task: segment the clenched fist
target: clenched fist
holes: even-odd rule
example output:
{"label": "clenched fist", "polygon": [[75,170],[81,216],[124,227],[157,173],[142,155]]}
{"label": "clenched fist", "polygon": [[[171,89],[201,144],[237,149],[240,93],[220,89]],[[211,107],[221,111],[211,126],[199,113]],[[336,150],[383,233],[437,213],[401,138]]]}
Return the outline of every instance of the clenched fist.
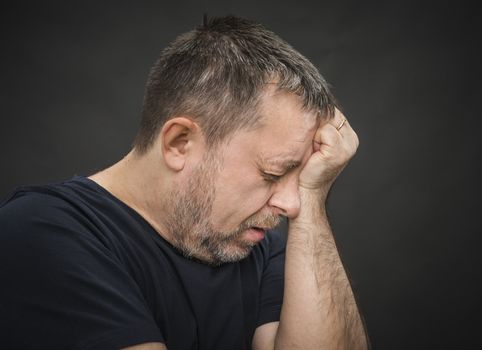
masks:
{"label": "clenched fist", "polygon": [[301,172],[299,182],[300,189],[319,190],[324,193],[328,193],[331,186],[337,177],[357,150],[359,143],[357,135],[341,112],[336,108],[334,117],[330,120],[321,124],[315,134],[313,141],[313,153]]}

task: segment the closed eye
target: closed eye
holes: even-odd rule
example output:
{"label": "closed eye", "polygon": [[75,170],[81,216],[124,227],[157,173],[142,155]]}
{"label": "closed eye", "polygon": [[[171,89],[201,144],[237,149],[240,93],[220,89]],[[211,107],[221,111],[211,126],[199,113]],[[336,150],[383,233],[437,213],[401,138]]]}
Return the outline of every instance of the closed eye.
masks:
{"label": "closed eye", "polygon": [[266,173],[263,172],[262,174],[265,181],[271,183],[273,183],[279,181],[281,179],[282,175],[277,175]]}

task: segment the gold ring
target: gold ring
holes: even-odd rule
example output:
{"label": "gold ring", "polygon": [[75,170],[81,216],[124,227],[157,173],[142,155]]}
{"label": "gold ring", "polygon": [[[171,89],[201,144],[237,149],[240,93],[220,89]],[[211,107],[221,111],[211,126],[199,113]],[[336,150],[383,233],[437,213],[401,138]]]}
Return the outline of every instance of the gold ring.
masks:
{"label": "gold ring", "polygon": [[335,129],[340,130],[343,126],[345,123],[347,119],[345,118],[344,118],[340,125]]}

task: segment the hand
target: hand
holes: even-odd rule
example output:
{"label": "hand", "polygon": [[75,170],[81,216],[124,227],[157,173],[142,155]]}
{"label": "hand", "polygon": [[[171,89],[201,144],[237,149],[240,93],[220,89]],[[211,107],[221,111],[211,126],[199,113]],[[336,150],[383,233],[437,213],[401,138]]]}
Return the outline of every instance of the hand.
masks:
{"label": "hand", "polygon": [[313,153],[301,172],[299,182],[300,189],[321,190],[324,194],[328,192],[336,178],[341,172],[353,155],[355,154],[359,144],[358,137],[347,120],[340,129],[337,129],[342,123],[345,118],[343,114],[336,108],[334,117],[330,120],[321,124],[315,134],[313,141]]}

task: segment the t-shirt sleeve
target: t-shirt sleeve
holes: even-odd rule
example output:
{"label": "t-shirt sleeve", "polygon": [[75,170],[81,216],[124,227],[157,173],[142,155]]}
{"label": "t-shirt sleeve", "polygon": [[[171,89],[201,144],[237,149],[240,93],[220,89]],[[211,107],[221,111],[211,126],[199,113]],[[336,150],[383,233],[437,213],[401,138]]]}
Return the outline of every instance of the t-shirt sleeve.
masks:
{"label": "t-shirt sleeve", "polygon": [[85,228],[90,224],[74,210],[65,207],[61,200],[47,198],[42,193],[17,198],[0,209],[0,344],[7,349],[114,349],[147,342],[163,342],[163,338],[137,285],[123,266],[107,248]]}
{"label": "t-shirt sleeve", "polygon": [[268,232],[267,238],[268,244],[268,258],[262,275],[260,299],[258,321],[257,326],[271,322],[279,321],[280,317],[281,308],[283,300],[284,282],[284,272],[286,236],[286,225],[281,225],[278,229]]}

